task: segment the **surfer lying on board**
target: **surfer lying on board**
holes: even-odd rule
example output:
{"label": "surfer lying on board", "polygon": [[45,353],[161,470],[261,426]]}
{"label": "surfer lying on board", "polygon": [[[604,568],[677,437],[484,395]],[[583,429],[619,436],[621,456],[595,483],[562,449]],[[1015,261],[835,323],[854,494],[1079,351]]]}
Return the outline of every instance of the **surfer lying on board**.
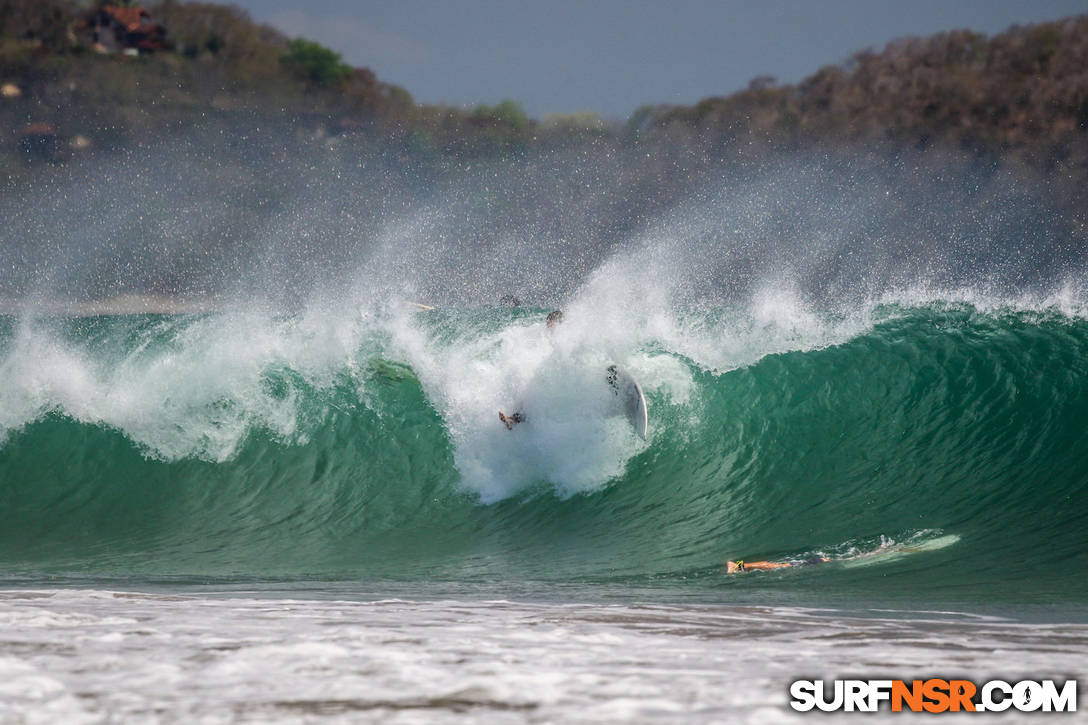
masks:
{"label": "surfer lying on board", "polygon": [[[502,410],[498,410],[498,415],[501,422],[505,425],[508,430],[512,430],[515,425],[525,421],[525,417],[520,411],[507,415]],[[563,312],[560,310],[554,310],[547,315],[546,320],[546,324],[547,328],[552,329],[563,321]]]}
{"label": "surfer lying on board", "polygon": [[731,574],[743,572],[751,570],[770,570],[823,563],[830,561],[828,557],[812,557],[798,562],[784,562],[754,561],[746,562],[742,560],[732,561],[727,561],[727,573]]}

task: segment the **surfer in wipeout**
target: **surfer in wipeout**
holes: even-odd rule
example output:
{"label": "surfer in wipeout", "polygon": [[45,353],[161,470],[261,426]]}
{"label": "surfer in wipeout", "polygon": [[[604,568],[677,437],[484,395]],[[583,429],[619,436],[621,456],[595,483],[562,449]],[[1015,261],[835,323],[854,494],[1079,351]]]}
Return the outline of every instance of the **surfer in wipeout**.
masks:
{"label": "surfer in wipeout", "polygon": [[508,430],[512,430],[515,425],[519,423],[524,422],[525,418],[521,412],[515,412],[507,416],[501,409],[498,413],[500,420],[504,423]]}
{"label": "surfer in wipeout", "polygon": [[[498,415],[501,422],[511,431],[516,424],[526,421],[523,412],[517,411],[509,415],[505,414],[502,410],[498,410]],[[554,310],[547,315],[546,320],[546,325],[549,330],[553,329],[563,321],[563,312],[560,310]]]}

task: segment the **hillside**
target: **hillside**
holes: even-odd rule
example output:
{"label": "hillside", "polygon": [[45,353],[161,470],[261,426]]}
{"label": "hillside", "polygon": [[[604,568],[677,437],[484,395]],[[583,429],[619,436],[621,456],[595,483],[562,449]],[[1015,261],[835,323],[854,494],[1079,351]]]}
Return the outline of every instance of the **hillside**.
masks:
{"label": "hillside", "polygon": [[283,124],[321,135],[363,135],[403,143],[408,153],[489,153],[529,145],[552,145],[590,132],[627,143],[635,132],[643,140],[693,142],[710,154],[740,142],[785,149],[830,143],[888,143],[908,146],[951,145],[974,153],[1017,154],[1030,163],[1084,174],[1088,103],[1088,16],[1028,27],[1016,27],[991,38],[966,30],[895,41],[879,52],[862,50],[842,65],[823,68],[797,85],[778,86],[768,77],[756,77],[747,90],[729,96],[709,98],[691,107],[644,107],[633,115],[624,134],[589,114],[550,118],[546,124],[528,118],[515,102],[471,109],[417,105],[407,90],[381,82],[372,70],[347,67],[333,52],[252,21],[244,11],[230,6],[170,1],[148,6],[148,22],[162,27],[166,43],[133,57],[121,52],[97,52],[85,26],[91,9],[73,0],[5,0],[0,6],[0,80],[18,96],[4,98],[0,118],[12,138],[30,123],[50,123],[66,139],[82,136],[89,146],[111,149],[148,141],[164,133],[218,121]]}

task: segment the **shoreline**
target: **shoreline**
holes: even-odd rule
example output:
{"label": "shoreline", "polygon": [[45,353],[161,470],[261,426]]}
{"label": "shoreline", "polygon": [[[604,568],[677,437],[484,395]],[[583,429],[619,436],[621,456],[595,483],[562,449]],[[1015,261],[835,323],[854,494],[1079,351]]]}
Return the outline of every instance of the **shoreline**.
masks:
{"label": "shoreline", "polygon": [[[900,618],[829,615],[792,607],[682,607],[636,604],[537,604],[508,601],[408,601],[401,599],[259,599],[208,592],[197,596],[79,589],[11,591],[0,602],[0,634],[13,644],[0,719],[46,713],[53,721],[239,720],[273,722],[382,721],[435,719],[474,723],[545,721],[613,722],[636,721],[803,723],[807,716],[789,709],[790,683],[799,679],[833,679],[846,673],[911,680],[952,672],[979,683],[991,679],[1074,680],[1086,650],[1084,625],[1066,624],[1034,626],[944,615]],[[885,710],[866,722],[891,722],[897,717]],[[155,660],[154,678],[147,675],[147,659]],[[1016,651],[1015,661],[993,654]]]}

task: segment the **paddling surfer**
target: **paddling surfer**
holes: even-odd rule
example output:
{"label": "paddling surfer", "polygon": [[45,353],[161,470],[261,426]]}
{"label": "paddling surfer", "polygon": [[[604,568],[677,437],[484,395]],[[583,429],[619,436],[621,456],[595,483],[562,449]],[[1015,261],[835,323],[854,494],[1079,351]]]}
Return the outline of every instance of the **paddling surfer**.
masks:
{"label": "paddling surfer", "polygon": [[732,560],[727,561],[726,566],[726,573],[731,574],[739,573],[752,570],[770,570],[825,563],[831,560],[826,557],[817,557],[808,558],[804,560],[796,562],[747,561],[741,560],[734,561]]}

